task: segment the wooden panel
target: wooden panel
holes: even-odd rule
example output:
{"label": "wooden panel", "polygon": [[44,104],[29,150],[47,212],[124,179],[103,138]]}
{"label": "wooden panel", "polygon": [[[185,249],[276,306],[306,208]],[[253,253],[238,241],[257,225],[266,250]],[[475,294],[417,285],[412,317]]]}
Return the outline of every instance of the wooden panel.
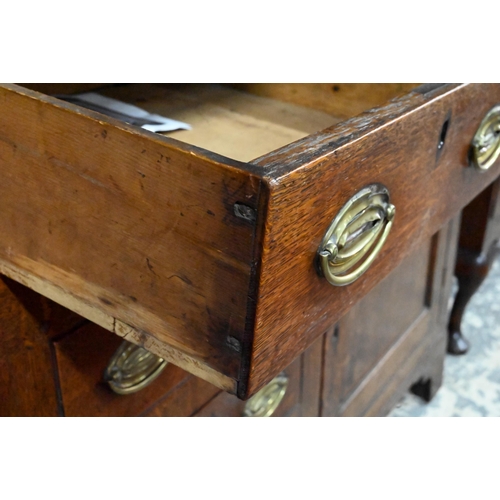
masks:
{"label": "wooden panel", "polygon": [[[500,99],[500,85],[452,85],[421,89],[385,106],[272,152],[246,165],[170,140],[13,86],[0,89],[0,163],[4,177],[0,193],[1,228],[0,271],[124,337],[145,347],[228,391],[248,398],[290,363],[371,289],[499,174],[498,165],[483,175],[467,167],[469,141],[486,111]],[[362,187],[377,181],[387,185],[398,212],[389,240],[367,275],[349,287],[333,288],[315,273],[313,263],[318,243],[341,206]],[[234,203],[243,203],[258,214],[256,223],[235,216]],[[223,112],[231,111],[217,93],[206,92]],[[444,147],[438,150],[444,122],[449,124]],[[262,106],[253,117],[272,123]],[[250,109],[246,96],[238,105]]]}
{"label": "wooden panel", "polygon": [[194,84],[161,86],[141,84],[111,88],[100,92],[104,95],[137,105],[151,112],[189,123],[193,130],[182,130],[168,133],[169,137],[177,139],[241,161],[247,161],[337,123],[340,119],[323,112],[296,105],[256,96],[220,85]]}
{"label": "wooden panel", "polygon": [[103,374],[112,356],[121,343],[122,339],[94,324],[89,323],[55,344],[64,412],[66,416],[136,416],[146,411],[191,376],[186,372],[173,365],[168,365],[159,377],[148,386],[139,392],[128,395],[118,395],[111,391],[107,384],[103,379]]}
{"label": "wooden panel", "polygon": [[199,150],[112,120],[104,121],[102,115],[88,111],[77,111],[73,106],[12,85],[0,88],[0,163],[3,179],[0,190],[1,235],[0,242],[0,271],[106,328],[167,358],[229,391],[234,391],[240,368],[241,344],[244,340],[254,229],[253,224],[235,216],[234,205],[238,201],[257,209],[260,182],[244,165],[204,154]]}
{"label": "wooden panel", "polygon": [[[300,411],[301,395],[300,391],[301,381],[301,371],[302,359],[300,356],[284,371],[288,377],[288,384],[286,394],[278,407],[272,416],[274,417],[293,416],[300,416]],[[221,392],[198,412],[193,416],[200,417],[242,417],[244,412],[245,402],[240,400],[236,396],[223,392]]]}
{"label": "wooden panel", "polygon": [[[364,416],[368,414],[374,416],[383,416],[397,401],[401,395],[397,390],[404,379],[407,391],[411,383],[417,381],[415,371],[428,342],[428,336],[430,315],[427,309],[422,314],[391,349],[389,349],[383,359],[351,396],[340,408],[340,416]],[[386,399],[390,400],[392,404],[386,409]],[[381,408],[385,410],[381,415],[376,412]],[[444,358],[444,350],[441,357],[441,365]]]}
{"label": "wooden panel", "polygon": [[390,349],[400,336],[417,320],[425,307],[428,277],[429,242],[420,247],[384,280],[380,283],[364,298],[351,308],[348,314],[339,322],[338,329],[329,341],[336,343],[337,354],[334,368],[337,373],[342,373],[341,384],[338,388],[340,401],[344,401]]}
{"label": "wooden panel", "polygon": [[315,417],[320,415],[321,393],[321,387],[323,372],[323,358],[324,336],[320,336],[302,355],[303,359],[301,386],[302,395],[301,408],[301,416],[308,417]]}
{"label": "wooden panel", "polygon": [[[287,390],[284,398],[275,412],[272,416],[277,417],[310,417],[319,416],[322,362],[323,338],[320,338],[301,356],[283,371],[289,378]],[[195,416],[200,417],[239,417],[243,415],[245,403],[232,395],[222,392],[205,405]]]}
{"label": "wooden panel", "polygon": [[[448,300],[451,288],[459,224],[459,216],[445,227],[414,254],[409,257],[340,321],[338,326],[326,336],[324,357],[325,361],[322,401],[322,415],[327,416],[384,416],[413,384],[420,382],[428,389],[424,397],[431,397],[441,384],[446,341],[446,326],[448,314]],[[377,296],[388,292],[386,307],[377,307]],[[409,293],[411,280],[416,281],[415,293]],[[394,311],[401,311],[401,318],[397,318]],[[366,351],[366,355],[360,355],[360,350]],[[417,263],[423,254],[422,264]],[[361,367],[356,376],[356,366]],[[409,315],[404,319],[405,311]],[[382,330],[384,323],[386,332]]]}
{"label": "wooden panel", "polygon": [[[241,393],[252,394],[277,373],[386,276],[402,261],[435,233],[479,192],[500,174],[500,162],[484,174],[468,167],[468,153],[471,139],[485,114],[500,98],[500,84],[450,85],[412,93],[378,110],[374,110],[255,160],[269,184],[270,193],[263,245],[253,350],[247,386],[241,385]],[[365,186],[374,182],[382,183],[388,188],[396,208],[396,218],[389,238],[373,265],[361,279],[346,287],[333,287],[315,273],[314,260],[318,246],[332,220],[347,200]],[[444,147],[438,149],[443,126],[448,121],[448,127]]]}
{"label": "wooden panel", "polygon": [[62,337],[71,331],[85,324],[87,320],[81,316],[67,309],[26,287],[8,278],[2,278],[5,284],[7,284],[11,294],[16,297],[19,304],[32,318],[35,324],[37,324],[41,332],[49,338],[54,339]]}
{"label": "wooden panel", "polygon": [[155,417],[184,417],[191,416],[218,394],[223,394],[230,395],[221,391],[212,385],[201,379],[194,376],[189,376],[177,389],[172,391],[153,407],[142,414],[142,416]]}
{"label": "wooden panel", "polygon": [[37,316],[33,316],[30,311],[34,293],[9,279],[0,279],[0,416],[55,416],[59,415],[55,378],[49,342],[47,337],[45,323]]}
{"label": "wooden panel", "polygon": [[253,83],[251,84],[233,84],[234,87],[257,95],[270,97],[320,110],[342,118],[349,118],[377,106],[384,105],[391,99],[405,94],[417,86],[417,84],[387,83],[383,84],[363,83],[285,83],[263,83]]}

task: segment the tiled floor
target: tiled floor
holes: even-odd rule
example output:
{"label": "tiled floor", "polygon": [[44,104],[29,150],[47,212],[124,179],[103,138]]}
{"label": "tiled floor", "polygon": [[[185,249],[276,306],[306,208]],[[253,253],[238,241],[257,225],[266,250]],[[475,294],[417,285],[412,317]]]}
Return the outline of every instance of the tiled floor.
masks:
{"label": "tiled floor", "polygon": [[410,394],[388,415],[393,417],[416,416],[500,416],[500,258],[497,258],[487,278],[470,302],[463,319],[462,332],[471,343],[471,350],[464,356],[447,356],[445,363],[444,381],[436,396],[430,403],[426,403],[416,396]]}

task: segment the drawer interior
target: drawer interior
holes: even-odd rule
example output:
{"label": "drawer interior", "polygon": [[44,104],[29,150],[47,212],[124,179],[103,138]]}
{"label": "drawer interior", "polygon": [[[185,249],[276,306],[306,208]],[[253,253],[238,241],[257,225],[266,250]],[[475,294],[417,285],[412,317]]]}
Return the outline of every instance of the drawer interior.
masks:
{"label": "drawer interior", "polygon": [[103,95],[136,105],[150,112],[188,123],[193,129],[164,133],[170,137],[240,161],[249,161],[311,134],[324,129],[411,90],[417,84],[137,84],[115,85],[91,84],[26,84],[26,86],[44,93],[54,94],[97,91]]}

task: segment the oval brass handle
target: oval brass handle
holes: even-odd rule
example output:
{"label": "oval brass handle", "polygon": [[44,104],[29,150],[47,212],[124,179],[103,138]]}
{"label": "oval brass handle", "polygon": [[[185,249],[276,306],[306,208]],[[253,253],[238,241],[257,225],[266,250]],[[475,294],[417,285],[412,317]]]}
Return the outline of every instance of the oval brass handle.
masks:
{"label": "oval brass handle", "polygon": [[107,381],[111,389],[116,393],[121,395],[134,393],[142,389],[148,385],[159,376],[168,363],[164,360],[143,348],[127,341],[123,341],[110,360],[104,374],[104,380]]}
{"label": "oval brass handle", "polygon": [[395,213],[395,207],[389,201],[389,192],[382,184],[373,184],[366,187],[357,193],[345,204],[332,222],[319,247],[317,254],[319,274],[326,278],[329,283],[335,286],[344,286],[353,282],[366,272],[376,257],[386,240],[391,229]]}
{"label": "oval brass handle", "polygon": [[269,417],[274,413],[285,396],[288,385],[288,377],[283,373],[282,373],[276,377],[247,401],[244,408],[243,416],[248,417]]}
{"label": "oval brass handle", "polygon": [[471,150],[471,162],[478,170],[488,170],[495,162],[500,155],[500,104],[493,107],[486,115],[482,121],[472,141]]}

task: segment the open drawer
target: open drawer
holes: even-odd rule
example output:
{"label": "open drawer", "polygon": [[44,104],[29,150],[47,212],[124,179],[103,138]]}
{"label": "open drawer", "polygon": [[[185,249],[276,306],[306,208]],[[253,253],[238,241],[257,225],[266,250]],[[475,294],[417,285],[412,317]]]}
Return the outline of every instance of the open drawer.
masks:
{"label": "open drawer", "polygon": [[[500,160],[482,161],[496,154],[500,142],[498,121],[483,122],[486,115],[500,100],[500,84],[382,85],[104,85],[100,93],[191,124],[192,130],[159,135],[48,95],[81,90],[81,86],[0,86],[0,166],[3,178],[0,188],[0,269],[2,273],[109,330],[245,400],[276,376],[403,260],[439,229],[500,174]],[[471,143],[482,123],[486,143]],[[333,220],[338,226],[327,234]]]}

